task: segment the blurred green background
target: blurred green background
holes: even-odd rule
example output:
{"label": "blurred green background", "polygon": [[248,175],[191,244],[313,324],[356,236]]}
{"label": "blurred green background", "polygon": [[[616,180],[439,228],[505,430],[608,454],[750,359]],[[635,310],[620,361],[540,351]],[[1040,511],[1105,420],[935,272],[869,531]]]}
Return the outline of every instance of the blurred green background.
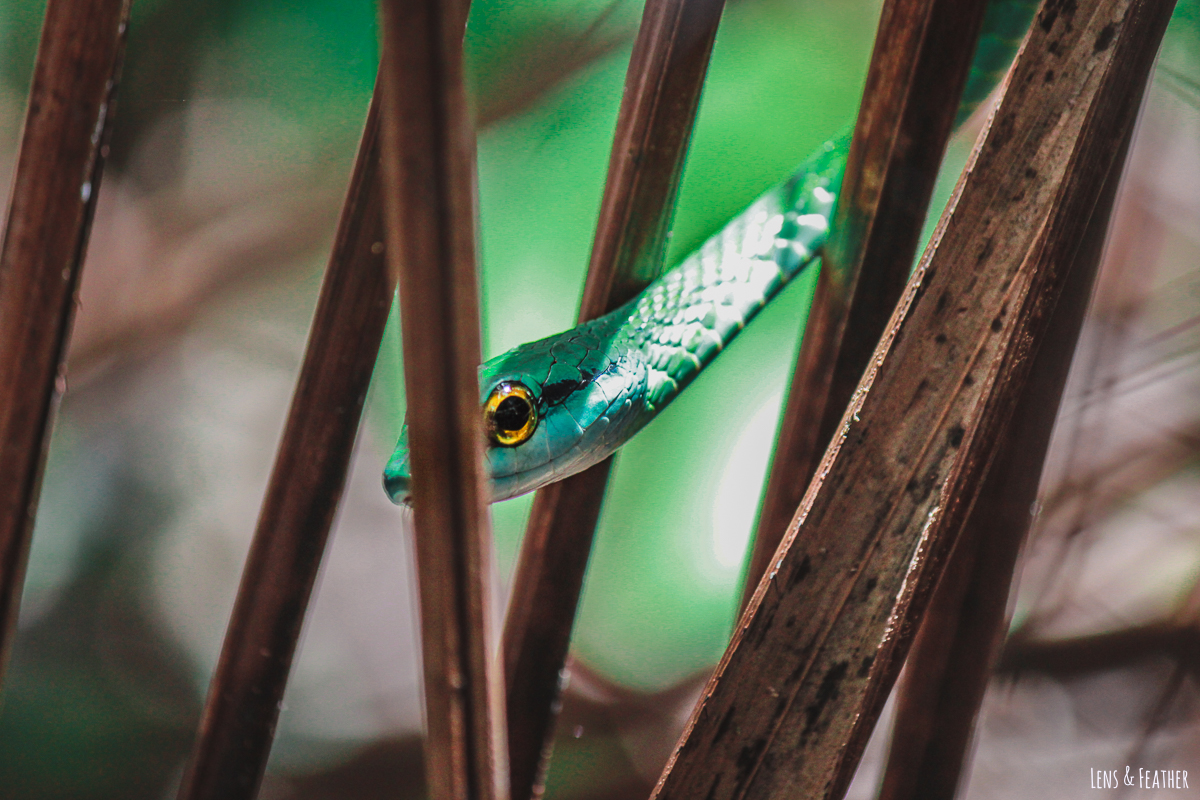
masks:
{"label": "blurred green background", "polygon": [[[0,798],[156,798],[169,796],[187,751],[236,580],[290,389],[378,61],[374,3],[363,0],[135,0],[126,68],[72,357],[72,384],[56,434],[32,556],[26,608],[0,715]],[[795,282],[685,395],[620,453],[593,553],[573,646],[584,691],[569,702],[549,792],[554,797],[618,797],[646,791],[702,675],[718,660],[731,629],[745,550],[781,402],[812,287],[811,275]],[[474,0],[466,40],[478,115],[485,357],[571,326],[581,289],[639,4],[628,0]],[[668,261],[673,264],[854,118],[878,15],[877,0],[731,0],[720,29],[682,187]],[[312,629],[300,658],[332,663],[307,695],[289,700],[264,797],[419,796],[419,701],[413,683],[350,684],[338,676],[343,653]],[[10,171],[44,3],[34,0],[0,0],[0,175]],[[365,498],[394,443],[404,409],[395,324],[386,338],[360,453]],[[335,705],[385,691],[405,713],[373,726],[331,730],[304,722],[305,697]],[[1196,71],[1197,2],[1181,3],[1166,54],[1184,86]],[[531,498],[493,506],[500,575],[510,574]],[[383,509],[363,524],[343,519],[337,540],[372,525],[376,536],[401,538],[402,519]],[[955,140],[939,188],[939,209],[971,145],[967,136]],[[397,619],[380,612],[362,636],[387,639]],[[211,571],[201,554],[224,535],[232,543]],[[215,401],[198,410],[188,386],[220,387]],[[398,596],[411,592],[409,569],[398,560],[392,572]],[[338,596],[333,572],[322,578],[320,602]]]}

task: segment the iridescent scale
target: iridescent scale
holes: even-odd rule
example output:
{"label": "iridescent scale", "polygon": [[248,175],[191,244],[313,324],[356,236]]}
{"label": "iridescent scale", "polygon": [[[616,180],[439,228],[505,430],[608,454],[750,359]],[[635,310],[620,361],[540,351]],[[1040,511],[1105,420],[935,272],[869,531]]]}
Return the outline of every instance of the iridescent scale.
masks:
{"label": "iridescent scale", "polygon": [[613,344],[636,350],[648,366],[647,414],[655,414],[674,398],[792,278],[814,261],[825,239],[845,159],[845,140],[831,141],[795,173],[793,178],[765,194],[677,267],[660,278],[631,303],[613,314],[627,317]]}

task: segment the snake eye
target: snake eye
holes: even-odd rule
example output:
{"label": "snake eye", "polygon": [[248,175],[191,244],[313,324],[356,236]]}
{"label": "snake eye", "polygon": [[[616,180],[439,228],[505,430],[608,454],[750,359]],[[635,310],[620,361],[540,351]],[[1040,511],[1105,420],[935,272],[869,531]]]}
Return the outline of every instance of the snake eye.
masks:
{"label": "snake eye", "polygon": [[489,437],[497,444],[510,447],[520,445],[531,437],[537,425],[538,415],[532,394],[524,384],[513,381],[506,381],[497,385],[488,398],[484,406],[485,426]]}

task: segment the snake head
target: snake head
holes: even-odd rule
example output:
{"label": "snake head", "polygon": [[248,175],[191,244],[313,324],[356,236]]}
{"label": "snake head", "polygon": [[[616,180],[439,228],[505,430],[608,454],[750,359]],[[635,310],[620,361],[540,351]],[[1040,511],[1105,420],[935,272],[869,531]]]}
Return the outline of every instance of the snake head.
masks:
{"label": "snake head", "polygon": [[[640,360],[629,356],[611,339],[600,320],[559,335],[520,346],[487,362],[480,369],[481,413],[487,437],[484,465],[490,480],[492,502],[509,498],[534,490],[582,470],[606,458],[640,426],[646,401],[647,369]],[[411,474],[406,424],[384,473],[384,486],[394,503],[409,503],[411,498]]]}

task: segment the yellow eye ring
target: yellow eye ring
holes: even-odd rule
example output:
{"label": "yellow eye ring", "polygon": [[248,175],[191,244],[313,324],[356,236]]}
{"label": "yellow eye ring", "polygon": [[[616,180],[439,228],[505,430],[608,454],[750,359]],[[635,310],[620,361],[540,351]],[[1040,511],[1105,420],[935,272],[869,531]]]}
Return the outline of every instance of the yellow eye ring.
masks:
{"label": "yellow eye ring", "polygon": [[506,381],[500,383],[493,389],[484,406],[485,425],[489,438],[498,445],[511,447],[522,444],[531,437],[537,426],[538,418],[536,403],[532,394],[527,387],[517,381]]}

